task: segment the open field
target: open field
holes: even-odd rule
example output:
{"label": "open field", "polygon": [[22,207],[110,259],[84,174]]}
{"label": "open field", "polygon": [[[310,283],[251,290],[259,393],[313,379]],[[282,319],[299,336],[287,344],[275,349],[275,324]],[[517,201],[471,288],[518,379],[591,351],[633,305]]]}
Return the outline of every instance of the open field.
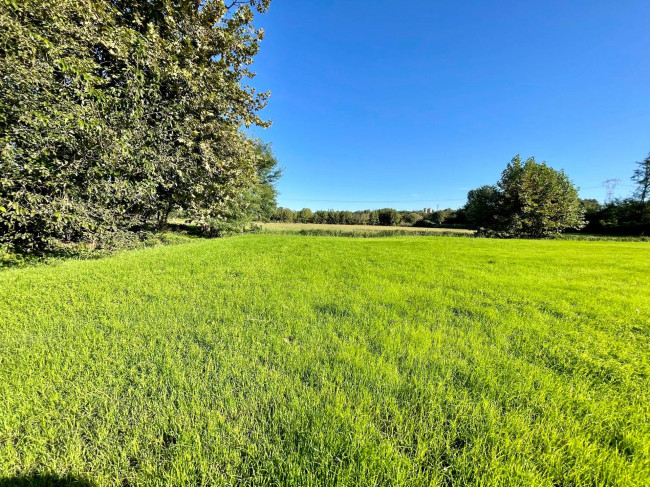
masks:
{"label": "open field", "polygon": [[101,260],[74,261],[0,272],[0,485],[58,478],[96,485],[646,485],[650,484],[650,248],[647,243],[419,238],[354,239],[263,234],[123,252]]}
{"label": "open field", "polygon": [[270,223],[259,223],[266,230],[272,231],[295,230],[323,230],[357,232],[404,231],[409,232],[457,233],[468,234],[473,234],[474,230],[447,228],[431,228],[419,227],[397,226],[354,225],[332,224],[293,223],[280,223],[272,222]]}

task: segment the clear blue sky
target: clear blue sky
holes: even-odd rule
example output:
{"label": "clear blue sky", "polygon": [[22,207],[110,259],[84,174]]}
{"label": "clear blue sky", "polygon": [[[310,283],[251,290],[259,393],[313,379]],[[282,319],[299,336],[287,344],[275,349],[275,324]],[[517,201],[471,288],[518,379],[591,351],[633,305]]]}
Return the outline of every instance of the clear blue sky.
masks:
{"label": "clear blue sky", "polygon": [[279,184],[279,204],[292,208],[332,209],[457,207],[465,203],[467,189],[496,182],[508,161],[517,153],[547,161],[553,168],[565,170],[586,198],[604,199],[603,180],[614,178],[623,180],[615,195],[627,196],[632,189],[630,179],[635,161],[642,160],[650,150],[650,0],[493,1],[423,0],[402,1],[372,0],[273,0],[268,14],[257,17],[256,25],[265,29],[266,36],[253,68],[258,74],[253,83],[259,89],[272,91],[270,102],[263,115],[274,122],[270,130],[255,129],[254,134],[271,143],[285,173]]}

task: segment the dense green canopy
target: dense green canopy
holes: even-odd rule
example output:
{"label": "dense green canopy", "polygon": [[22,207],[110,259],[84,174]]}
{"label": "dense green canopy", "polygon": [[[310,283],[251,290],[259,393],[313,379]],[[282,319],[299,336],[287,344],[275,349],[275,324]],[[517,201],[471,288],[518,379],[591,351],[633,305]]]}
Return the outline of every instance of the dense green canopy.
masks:
{"label": "dense green canopy", "polygon": [[564,172],[555,170],[544,163],[538,163],[532,157],[524,161],[517,154],[507,166],[496,186],[484,186],[468,193],[468,200],[465,210],[469,221],[484,234],[506,236],[545,237],[558,234],[568,228],[581,228],[584,224],[584,210],[580,202],[577,190]]}
{"label": "dense green canopy", "polygon": [[265,105],[268,93],[259,93],[242,82],[255,75],[249,69],[264,33],[252,25],[254,12],[262,13],[268,8],[269,0],[226,3],[213,0],[0,0],[0,237],[0,241],[19,250],[41,250],[69,242],[88,242],[104,246],[119,234],[130,234],[153,223],[163,224],[172,210],[183,210],[188,217],[206,227],[234,212],[234,205],[247,204],[245,196],[259,184],[267,158],[259,144],[244,135],[242,129],[251,125],[268,126],[257,114]]}

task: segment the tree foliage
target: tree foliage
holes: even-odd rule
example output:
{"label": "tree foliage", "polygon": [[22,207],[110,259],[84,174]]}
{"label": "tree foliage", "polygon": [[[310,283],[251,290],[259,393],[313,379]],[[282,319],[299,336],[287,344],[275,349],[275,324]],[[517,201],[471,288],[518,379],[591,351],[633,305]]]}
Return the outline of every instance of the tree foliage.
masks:
{"label": "tree foliage", "polygon": [[307,223],[311,222],[313,217],[313,213],[311,209],[307,208],[304,208],[298,212],[296,220],[302,223]]}
{"label": "tree foliage", "polygon": [[464,209],[454,210],[449,208],[431,213],[412,211],[400,211],[388,208],[380,210],[336,211],[331,209],[326,211],[320,210],[313,212],[306,207],[299,211],[295,211],[281,207],[275,209],[270,218],[272,221],[283,222],[291,222],[327,224],[362,225],[375,225],[392,226],[396,225],[426,227],[434,227],[442,225],[453,226],[457,228],[466,228],[466,221]]}
{"label": "tree foliage", "polygon": [[416,212],[405,212],[401,217],[401,222],[405,224],[412,225],[423,219],[422,215]]}
{"label": "tree foliage", "polygon": [[396,210],[389,208],[385,208],[378,211],[378,216],[379,224],[385,226],[396,226],[400,224],[401,218],[400,214]]}
{"label": "tree foliage", "polygon": [[643,161],[637,162],[638,168],[635,170],[631,179],[636,185],[634,196],[643,204],[649,199],[650,195],[650,153]]}
{"label": "tree foliage", "polygon": [[103,246],[118,232],[133,232],[153,223],[163,224],[172,210],[183,210],[191,219],[207,227],[216,220],[227,219],[265,175],[258,144],[244,135],[241,127],[268,124],[257,115],[269,95],[245,86],[244,81],[254,75],[249,68],[264,33],[252,25],[254,11],[265,12],[269,0],[253,0],[226,5],[222,0],[25,0],[17,2],[0,1],[0,239],[20,250],[42,250],[67,242],[93,242]]}
{"label": "tree foliage", "polygon": [[[642,226],[647,227],[650,213],[649,205],[650,193],[650,153],[643,161],[637,162],[638,168],[633,172],[632,180],[636,185],[634,195],[640,203],[640,219]],[[647,231],[645,227],[643,231]]]}
{"label": "tree foliage", "polygon": [[564,172],[555,170],[544,163],[538,163],[532,157],[524,161],[517,155],[507,166],[496,186],[484,186],[468,193],[468,202],[465,208],[468,219],[478,228],[485,232],[497,235],[508,236],[545,237],[558,234],[569,228],[581,228],[584,224],[584,210],[580,202],[577,190]]}
{"label": "tree foliage", "polygon": [[264,222],[269,221],[277,206],[277,192],[275,186],[276,181],[281,175],[281,170],[277,168],[277,161],[272,152],[270,145],[259,140],[255,142],[254,156],[254,163],[257,168],[256,180],[252,182],[249,188],[245,188],[242,192],[230,201],[228,205],[224,205],[221,211],[202,224],[204,233],[216,236],[243,231],[248,223],[252,221]]}
{"label": "tree foliage", "polygon": [[583,230],[587,233],[622,235],[638,235],[650,233],[650,226],[647,221],[643,222],[643,216],[644,206],[647,211],[648,203],[642,204],[640,200],[635,198],[628,198],[626,199],[615,199],[603,205],[594,200],[582,200],[583,207],[585,208],[585,219],[587,223]]}
{"label": "tree foliage", "polygon": [[465,210],[468,220],[477,228],[489,228],[497,226],[502,199],[502,194],[496,186],[485,185],[479,188],[469,191],[467,197],[467,202],[465,206]]}

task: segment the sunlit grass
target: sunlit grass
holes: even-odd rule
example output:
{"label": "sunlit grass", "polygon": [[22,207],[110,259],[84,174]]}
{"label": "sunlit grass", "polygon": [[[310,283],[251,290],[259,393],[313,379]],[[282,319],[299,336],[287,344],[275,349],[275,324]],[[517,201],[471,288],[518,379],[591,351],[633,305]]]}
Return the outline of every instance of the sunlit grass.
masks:
{"label": "sunlit grass", "polygon": [[132,251],[95,261],[72,261],[0,272],[0,478],[9,481],[49,475],[82,480],[98,485],[647,485],[650,481],[650,248],[647,243],[491,240],[464,238],[419,238],[357,239],[271,235],[253,235]]}

